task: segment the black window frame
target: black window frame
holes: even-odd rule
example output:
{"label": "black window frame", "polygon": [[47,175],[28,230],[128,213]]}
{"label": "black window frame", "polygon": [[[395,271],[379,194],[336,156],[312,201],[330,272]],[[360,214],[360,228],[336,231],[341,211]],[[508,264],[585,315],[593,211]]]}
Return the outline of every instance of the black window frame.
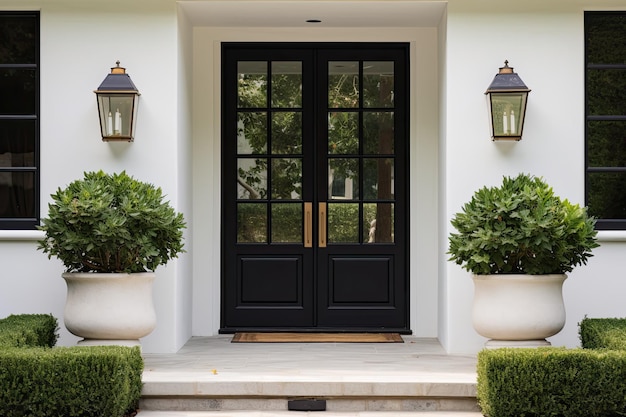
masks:
{"label": "black window frame", "polygon": [[33,18],[35,21],[34,32],[34,56],[35,62],[4,63],[0,62],[0,69],[31,69],[35,71],[34,114],[4,114],[0,113],[0,120],[34,120],[34,145],[33,166],[10,166],[4,167],[0,166],[0,173],[33,173],[33,217],[0,217],[0,230],[35,230],[40,223],[40,96],[41,92],[40,79],[41,70],[40,65],[41,29],[39,11],[0,11],[0,17],[4,18],[9,17]]}

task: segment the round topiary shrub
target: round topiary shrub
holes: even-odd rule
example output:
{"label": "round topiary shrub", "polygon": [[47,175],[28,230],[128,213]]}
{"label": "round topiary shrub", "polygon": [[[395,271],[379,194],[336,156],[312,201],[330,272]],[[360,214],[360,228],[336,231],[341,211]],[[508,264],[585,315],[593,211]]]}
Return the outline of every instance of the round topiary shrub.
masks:
{"label": "round topiary shrub", "polygon": [[175,211],[163,198],[162,190],[149,183],[141,182],[123,172],[112,175],[100,172],[85,172],[83,179],[72,182],[64,189],[59,188],[51,197],[53,202],[49,204],[48,218],[44,218],[39,229],[45,231],[45,237],[39,241],[38,249],[61,260],[69,272],[130,273],[152,271],[183,252],[183,230],[186,226],[183,215]]}
{"label": "round topiary shrub", "polygon": [[452,217],[451,224],[459,232],[449,234],[449,259],[474,274],[560,274],[571,271],[575,265],[586,264],[592,249],[598,246],[596,240],[595,219],[588,216],[586,208],[562,199],[555,195],[552,188],[541,179],[524,173],[514,178],[505,177],[499,187],[484,187],[475,192],[471,200],[463,206],[463,210]]}

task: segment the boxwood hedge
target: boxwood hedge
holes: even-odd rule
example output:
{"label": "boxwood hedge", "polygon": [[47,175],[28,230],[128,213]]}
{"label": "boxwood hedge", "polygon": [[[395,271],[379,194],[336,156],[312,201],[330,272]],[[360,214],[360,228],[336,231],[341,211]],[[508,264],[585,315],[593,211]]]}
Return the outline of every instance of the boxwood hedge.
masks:
{"label": "boxwood hedge", "polygon": [[478,377],[477,396],[482,412],[489,417],[536,417],[551,416],[574,417],[602,417],[623,416],[626,412],[626,352],[622,351],[582,349],[548,348],[523,349],[518,347],[492,350],[484,350],[478,353]]}
{"label": "boxwood hedge", "polygon": [[137,407],[141,393],[142,383],[143,361],[139,347],[107,346],[73,347],[52,347],[56,341],[57,320],[53,317],[45,315],[19,315],[0,320],[0,417],[120,417],[131,414]]}

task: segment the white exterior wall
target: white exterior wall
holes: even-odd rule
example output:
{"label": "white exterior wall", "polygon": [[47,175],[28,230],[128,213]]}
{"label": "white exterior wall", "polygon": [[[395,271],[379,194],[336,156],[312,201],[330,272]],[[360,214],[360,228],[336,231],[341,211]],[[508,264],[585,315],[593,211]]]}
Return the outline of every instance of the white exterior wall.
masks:
{"label": "white exterior wall", "polygon": [[[137,178],[161,186],[174,207],[190,218],[190,182],[186,167],[189,156],[190,127],[184,124],[189,122],[179,112],[185,103],[184,74],[180,75],[176,11],[175,4],[170,0],[117,1],[5,0],[0,3],[0,10],[41,10],[41,214],[45,218],[50,194],[88,171],[101,169],[108,172],[126,171]],[[58,260],[50,260],[36,248],[36,241],[30,240],[14,241],[39,234],[31,232],[4,232],[0,236],[0,317],[15,313],[51,313],[60,320],[61,328],[60,344],[71,345],[78,341],[63,328],[62,321],[65,298],[65,284],[60,276],[64,268]],[[189,301],[191,284],[189,253],[157,270],[154,293],[158,322],[157,329],[143,340],[144,351],[174,352],[186,342],[191,334],[191,305]],[[105,143],[100,140],[95,91],[114,65],[119,59],[141,92],[135,143]]]}
{"label": "white exterior wall", "polygon": [[[503,176],[525,172],[544,177],[559,195],[582,205],[584,200],[584,10],[614,10],[620,3],[616,1],[575,1],[527,2],[511,6],[516,8],[515,13],[502,2],[457,0],[449,2],[446,50],[446,96],[445,173],[442,178],[446,201],[443,211],[445,217],[440,237],[445,240],[450,231],[449,220],[471,196],[475,190],[485,185],[498,185]],[[626,237],[626,233],[600,232],[602,246],[594,251],[595,255],[586,266],[575,269],[564,284],[567,320],[564,330],[550,340],[554,346],[578,346],[578,323],[585,317],[626,317],[626,309],[616,297],[626,291],[626,282],[621,276],[625,244],[618,236]],[[531,90],[522,141],[515,143],[490,142],[484,92],[506,58]],[[471,299],[473,288],[469,273],[446,260],[444,254],[440,254],[443,273],[445,308],[441,318],[440,335],[448,352],[476,352],[486,340],[473,331],[471,323]],[[619,241],[608,244],[605,239],[611,236]]]}
{"label": "white exterior wall", "polygon": [[[379,28],[234,28],[194,27],[173,0],[38,0],[0,0],[0,10],[41,10],[41,179],[42,217],[46,215],[49,194],[90,170],[122,171],[161,186],[176,208],[184,213],[190,226],[186,233],[188,254],[158,270],[155,291],[158,328],[142,341],[146,352],[175,352],[192,335],[215,335],[219,329],[220,299],[220,41],[411,41],[410,175],[411,193],[410,243],[411,327],[417,336],[438,337],[450,353],[472,353],[480,349],[484,341],[472,328],[470,318],[473,287],[468,273],[446,259],[449,220],[480,186],[498,184],[503,176],[527,172],[545,177],[559,194],[581,204],[584,198],[583,10],[626,9],[623,0],[535,0],[513,4],[491,0],[449,0],[443,20],[429,27]],[[63,266],[35,249],[38,232],[0,232],[0,317],[15,313],[52,313],[62,321],[66,287],[60,276]],[[586,267],[576,268],[564,285],[568,319],[565,330],[551,339],[554,345],[577,346],[577,323],[584,317],[626,317],[621,297],[626,290],[626,281],[620,277],[626,246],[626,232],[602,232],[602,244]],[[135,143],[101,143],[94,90],[119,58],[142,94]],[[484,92],[506,58],[531,89],[523,140],[518,143],[491,143]],[[78,340],[62,328],[60,344],[71,345]]]}

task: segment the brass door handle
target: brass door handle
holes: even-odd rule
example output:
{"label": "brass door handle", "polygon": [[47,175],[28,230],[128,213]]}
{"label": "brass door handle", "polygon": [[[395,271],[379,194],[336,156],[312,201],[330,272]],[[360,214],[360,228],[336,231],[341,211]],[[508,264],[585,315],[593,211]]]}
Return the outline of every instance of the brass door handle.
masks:
{"label": "brass door handle", "polygon": [[318,217],[319,223],[318,221],[319,227],[318,225],[319,230],[318,239],[318,247],[325,248],[327,244],[327,202],[320,202],[318,208]]}
{"label": "brass door handle", "polygon": [[313,211],[311,202],[305,202],[304,205],[304,248],[312,248],[312,221]]}

